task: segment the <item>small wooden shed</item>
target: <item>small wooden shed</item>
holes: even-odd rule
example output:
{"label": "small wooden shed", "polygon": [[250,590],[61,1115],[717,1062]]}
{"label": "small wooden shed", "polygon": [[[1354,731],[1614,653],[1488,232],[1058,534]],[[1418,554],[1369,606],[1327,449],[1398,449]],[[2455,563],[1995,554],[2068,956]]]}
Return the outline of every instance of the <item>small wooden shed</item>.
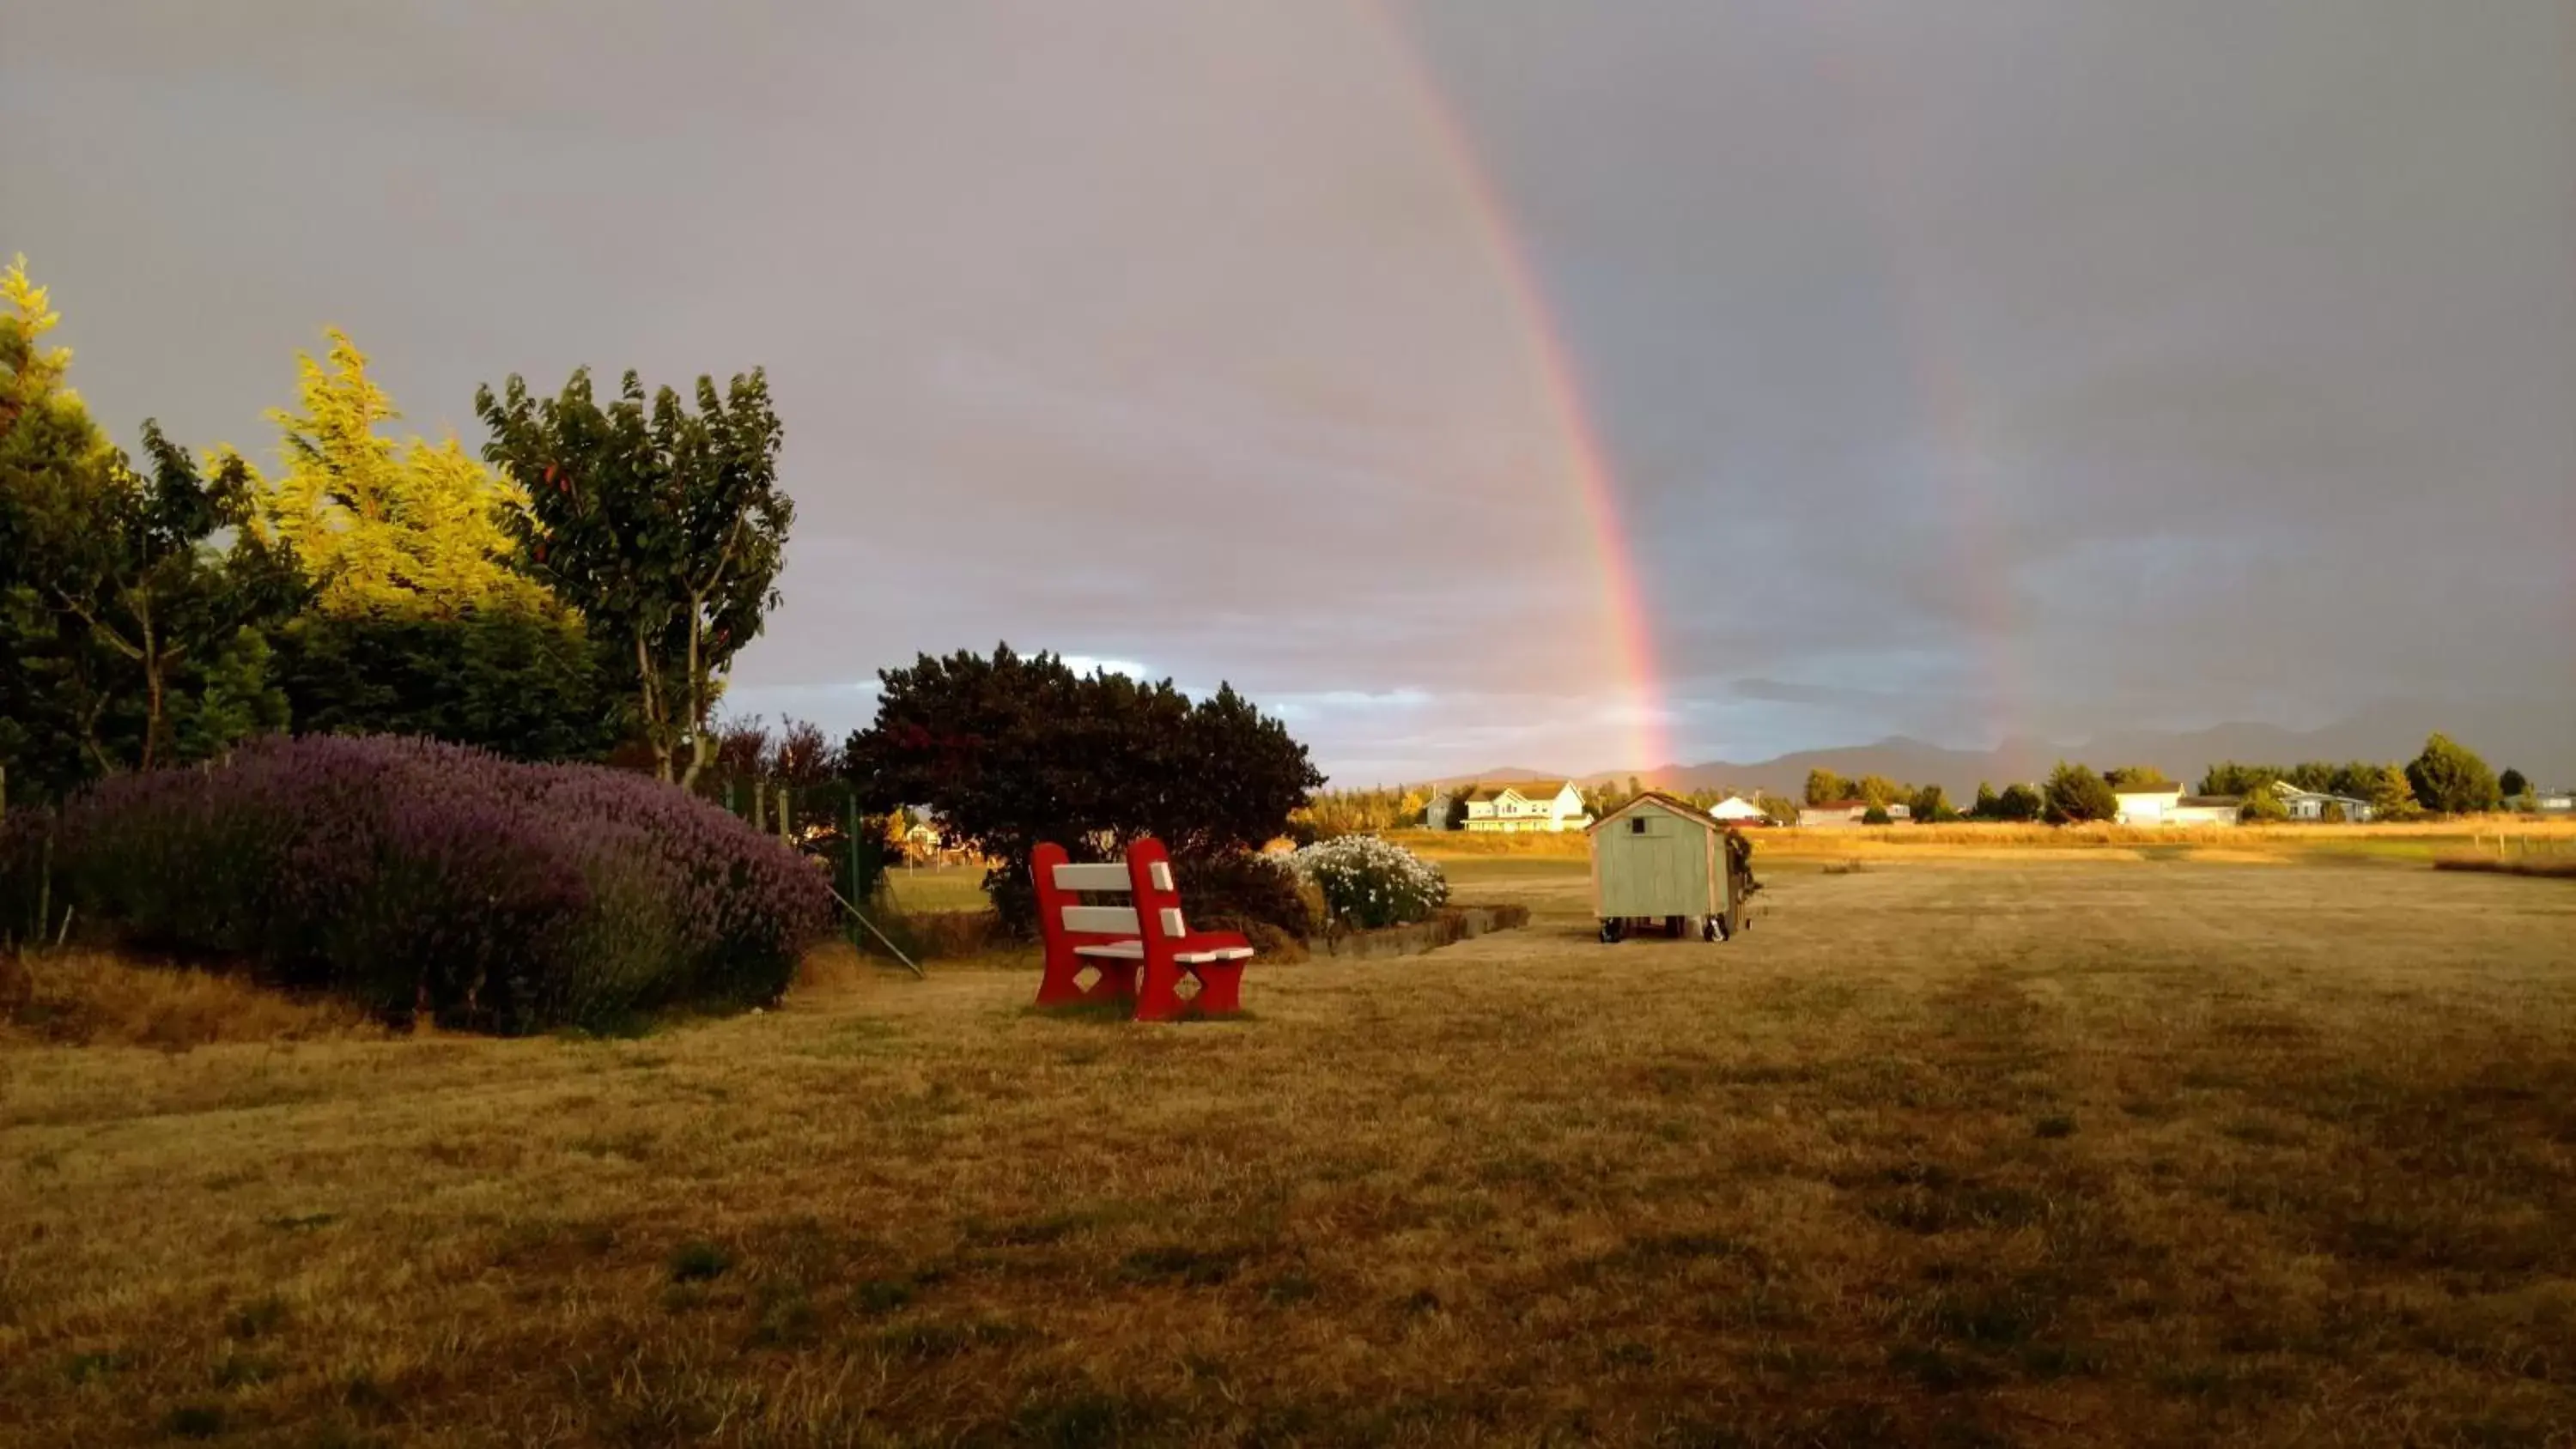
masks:
{"label": "small wooden shed", "polygon": [[1593,899],[1602,942],[1611,944],[1634,932],[1661,926],[1676,938],[1695,927],[1705,941],[1726,941],[1745,926],[1744,898],[1753,888],[1749,867],[1749,847],[1722,822],[1675,797],[1651,791],[1638,795],[1589,826]]}

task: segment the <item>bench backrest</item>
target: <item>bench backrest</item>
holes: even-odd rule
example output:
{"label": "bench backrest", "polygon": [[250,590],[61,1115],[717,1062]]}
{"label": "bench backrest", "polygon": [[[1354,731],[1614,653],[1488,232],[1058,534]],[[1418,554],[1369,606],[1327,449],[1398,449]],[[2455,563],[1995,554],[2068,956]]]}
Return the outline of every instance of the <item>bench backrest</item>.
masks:
{"label": "bench backrest", "polygon": [[[1137,862],[1135,846],[1127,863],[1072,863],[1061,846],[1042,842],[1033,853],[1032,862],[1043,928],[1071,935],[1123,940],[1140,938],[1142,925],[1135,905],[1088,905],[1080,902],[1083,895],[1122,895],[1134,900],[1140,880],[1134,866],[1144,864],[1143,885],[1158,914],[1159,935],[1172,940],[1186,934],[1167,858],[1155,844],[1149,861]],[[1139,847],[1153,843],[1140,840]]]}

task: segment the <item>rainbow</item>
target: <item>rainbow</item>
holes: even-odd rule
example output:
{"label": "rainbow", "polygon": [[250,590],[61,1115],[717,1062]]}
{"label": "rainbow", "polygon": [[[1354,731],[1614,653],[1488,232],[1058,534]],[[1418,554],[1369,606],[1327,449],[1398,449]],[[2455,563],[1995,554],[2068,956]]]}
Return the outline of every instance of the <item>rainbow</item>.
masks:
{"label": "rainbow", "polygon": [[1634,552],[1622,519],[1611,456],[1594,425],[1571,352],[1534,268],[1518,241],[1514,219],[1456,112],[1385,0],[1353,0],[1361,16],[1383,34],[1431,135],[1461,187],[1491,262],[1528,338],[1538,389],[1556,432],[1566,446],[1566,477],[1579,496],[1600,580],[1604,641],[1614,672],[1614,717],[1623,725],[1627,769],[1643,772],[1674,762],[1662,675]]}

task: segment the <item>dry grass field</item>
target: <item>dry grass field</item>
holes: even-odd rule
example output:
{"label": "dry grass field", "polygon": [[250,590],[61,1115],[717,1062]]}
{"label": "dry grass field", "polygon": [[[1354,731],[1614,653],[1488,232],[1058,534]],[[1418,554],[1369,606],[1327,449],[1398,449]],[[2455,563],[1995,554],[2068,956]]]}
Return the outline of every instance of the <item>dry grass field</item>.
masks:
{"label": "dry grass field", "polygon": [[1457,862],[1461,897],[1527,900],[1536,924],[1413,960],[1255,968],[1248,1020],[1165,1028],[1029,1013],[1030,975],[1002,964],[935,967],[928,982],[827,960],[778,1013],[674,1026],[641,1040],[385,1038],[323,1012],[230,1030],[221,1008],[161,1012],[124,976],[99,1009],[45,962],[0,1053],[0,1444],[338,1445],[1402,1443],[1761,1445],[2568,1444],[2576,1430],[2576,892],[2563,883],[2350,860],[2213,863],[2170,853],[1974,852],[1783,864],[1737,943],[1592,942],[1579,862],[1531,857]]}

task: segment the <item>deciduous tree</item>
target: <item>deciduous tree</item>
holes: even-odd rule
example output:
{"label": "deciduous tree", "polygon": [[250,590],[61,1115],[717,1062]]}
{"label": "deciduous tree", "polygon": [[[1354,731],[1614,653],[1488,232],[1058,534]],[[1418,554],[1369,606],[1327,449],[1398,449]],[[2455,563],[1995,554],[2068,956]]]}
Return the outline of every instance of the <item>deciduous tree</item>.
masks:
{"label": "deciduous tree", "polygon": [[524,569],[585,616],[595,637],[617,642],[632,662],[633,717],[662,777],[692,786],[710,756],[709,722],[725,674],[773,609],[794,507],[775,476],[781,433],[762,371],[735,376],[721,394],[710,377],[697,380],[695,409],[667,386],[648,399],[635,372],[625,373],[617,397],[603,407],[584,368],[553,399],[538,400],[514,374],[499,393],[479,388],[476,408],[494,435],[484,454],[527,487],[530,507],[512,522]]}
{"label": "deciduous tree", "polygon": [[[99,467],[19,490],[25,563],[37,600],[74,628],[57,633],[58,643],[92,645],[123,666],[78,660],[60,676],[92,695],[83,742],[98,769],[151,768],[172,759],[172,732],[183,721],[199,751],[217,750],[252,732],[284,725],[284,701],[263,679],[267,648],[262,634],[295,612],[305,596],[291,553],[264,543],[250,525],[253,483],[238,459],[225,461],[212,479],[201,477],[194,461],[147,420],[143,436],[152,474],[139,475],[120,454]],[[100,723],[139,702],[140,727],[131,754],[110,742]]]}

